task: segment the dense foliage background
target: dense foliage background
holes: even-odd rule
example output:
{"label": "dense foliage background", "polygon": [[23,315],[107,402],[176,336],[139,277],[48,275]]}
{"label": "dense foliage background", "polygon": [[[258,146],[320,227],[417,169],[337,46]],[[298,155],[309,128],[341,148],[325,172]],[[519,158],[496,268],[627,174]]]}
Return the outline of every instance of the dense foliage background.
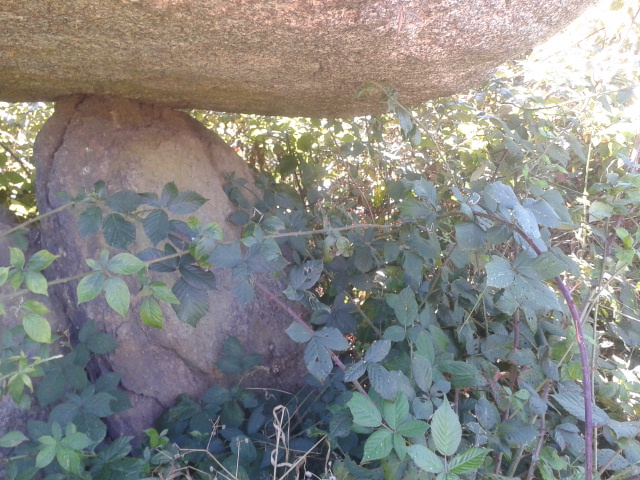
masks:
{"label": "dense foliage background", "polygon": [[[31,478],[38,470],[49,478],[337,478],[341,479],[576,478],[625,478],[640,474],[639,409],[639,308],[640,104],[636,93],[640,78],[640,37],[637,4],[616,0],[576,24],[568,35],[502,67],[480,89],[409,109],[391,85],[365,85],[357,95],[378,95],[388,100],[389,115],[342,120],[265,117],[198,112],[193,115],[216,131],[253,166],[260,195],[248,195],[241,182],[228,177],[227,192],[238,208],[231,220],[245,228],[242,241],[226,243],[216,225],[184,224],[196,240],[188,246],[145,224],[145,231],[154,244],[166,240],[165,250],[122,253],[129,245],[111,243],[115,250],[94,262],[77,289],[80,301],[89,301],[103,292],[114,310],[128,315],[130,291],[119,275],[138,275],[146,299],[140,320],[154,327],[162,326],[158,302],[177,303],[176,290],[153,280],[153,270],[177,269],[177,256],[204,270],[233,269],[238,301],[250,302],[255,289],[265,290],[277,303],[300,302],[309,310],[309,322],[288,309],[293,324],[286,330],[292,341],[306,344],[307,388],[266,398],[242,388],[241,377],[260,363],[231,338],[217,367],[240,380],[232,390],[214,386],[201,399],[182,398],[164,417],[135,456],[128,437],[107,442],[103,418],[127,406],[117,389],[117,374],[91,385],[81,371],[91,355],[109,352],[117,346],[88,323],[72,353],[49,361],[43,346],[36,357],[23,354],[35,342],[47,343],[53,336],[37,301],[25,306],[23,326],[4,333],[1,369],[4,392],[29,409],[33,376],[45,376],[34,388],[39,405],[55,405],[48,422],[32,422],[25,433],[12,432],[0,438],[0,446],[14,448],[6,478]],[[51,112],[48,105],[2,105],[0,200],[19,222],[35,215],[29,155],[34,135]],[[167,184],[158,197],[107,196],[100,182],[92,193],[69,196],[70,202],[87,206],[80,227],[89,235],[107,228],[95,220],[96,207],[131,217],[141,205],[156,212],[196,212],[203,197]],[[15,247],[8,267],[0,269],[7,296],[20,287],[39,293],[48,285],[40,273],[55,259],[44,251],[28,259]],[[257,274],[283,271],[291,283],[283,293],[267,291]],[[190,323],[198,321],[194,312],[176,307],[177,316]],[[292,251],[286,268],[279,250]]]}

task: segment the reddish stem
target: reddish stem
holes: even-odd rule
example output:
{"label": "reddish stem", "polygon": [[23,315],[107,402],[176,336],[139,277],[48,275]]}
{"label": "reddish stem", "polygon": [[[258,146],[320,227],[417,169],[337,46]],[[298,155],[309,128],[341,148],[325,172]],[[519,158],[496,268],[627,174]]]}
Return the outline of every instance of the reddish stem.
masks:
{"label": "reddish stem", "polygon": [[[567,304],[576,330],[576,340],[578,345],[581,363],[583,378],[583,391],[585,410],[585,467],[586,475],[585,480],[591,480],[593,477],[593,469],[594,461],[593,456],[594,444],[593,433],[594,429],[593,418],[593,403],[591,388],[591,380],[587,348],[579,312],[569,290],[561,277],[555,277],[555,281]],[[493,215],[475,212],[477,216],[488,218],[508,226],[518,233],[528,244],[534,251],[539,256],[542,252],[531,238],[520,228],[516,225]]]}

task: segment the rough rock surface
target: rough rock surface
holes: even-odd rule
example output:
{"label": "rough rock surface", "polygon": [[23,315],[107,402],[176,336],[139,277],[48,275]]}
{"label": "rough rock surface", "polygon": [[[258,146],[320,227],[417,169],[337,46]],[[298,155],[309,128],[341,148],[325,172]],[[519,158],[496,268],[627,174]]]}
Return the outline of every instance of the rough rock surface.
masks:
{"label": "rough rock surface", "polygon": [[[37,174],[36,182],[40,213],[44,213],[62,204],[55,193],[61,191],[76,192],[83,187],[90,191],[95,181],[103,180],[115,190],[130,189],[139,192],[159,192],[167,182],[174,181],[180,190],[194,190],[210,200],[195,214],[204,222],[218,222],[223,228],[226,238],[237,238],[238,232],[225,221],[232,208],[223,190],[224,173],[234,171],[239,176],[250,178],[250,172],[242,160],[215,135],[185,113],[123,99],[75,96],[59,101],[55,112],[39,134],[34,148]],[[50,294],[60,299],[75,329],[88,319],[96,321],[100,329],[113,335],[119,344],[118,349],[98,365],[98,370],[112,370],[122,374],[122,386],[129,394],[134,407],[111,420],[111,434],[136,434],[149,427],[162,411],[173,404],[177,394],[199,395],[212,383],[224,382],[222,375],[215,367],[215,361],[221,356],[223,340],[230,335],[238,337],[246,346],[246,352],[262,354],[269,372],[259,372],[248,380],[254,385],[294,389],[301,379],[300,362],[293,361],[299,350],[283,332],[291,320],[265,298],[258,296],[247,308],[241,309],[226,287],[229,279],[225,274],[216,272],[219,290],[210,293],[211,311],[195,328],[178,320],[169,308],[165,316],[165,327],[159,330],[147,327],[133,313],[123,319],[99,299],[77,306],[75,282],[50,289]],[[105,248],[98,236],[87,239],[80,239],[76,225],[76,216],[81,212],[68,210],[42,222],[41,233],[43,247],[61,256],[51,267],[51,277],[63,277],[86,271],[85,258],[98,258],[100,249]],[[150,245],[146,244],[131,250],[139,251]],[[144,242],[144,234],[138,234],[139,242]],[[137,303],[134,299],[132,308],[137,311]]]}
{"label": "rough rock surface", "polygon": [[53,100],[63,95],[82,93],[126,97],[164,106],[295,116],[347,116],[385,111],[385,104],[377,94],[356,101],[355,92],[370,81],[390,86],[401,92],[400,100],[407,105],[460,91],[482,82],[494,67],[544,40],[579,15],[592,0],[227,0],[76,0],[72,1],[4,0],[0,4],[0,100],[15,101]]}

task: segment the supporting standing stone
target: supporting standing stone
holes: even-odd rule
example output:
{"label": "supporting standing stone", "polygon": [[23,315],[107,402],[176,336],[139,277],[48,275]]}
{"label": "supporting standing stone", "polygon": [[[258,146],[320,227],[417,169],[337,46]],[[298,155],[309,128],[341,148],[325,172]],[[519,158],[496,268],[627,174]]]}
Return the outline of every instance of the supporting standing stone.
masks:
{"label": "supporting standing stone", "polygon": [[[128,188],[137,192],[159,192],[167,182],[174,181],[180,190],[193,190],[210,200],[195,214],[204,222],[218,222],[223,228],[226,238],[237,238],[239,232],[225,221],[233,207],[223,191],[224,173],[235,172],[239,177],[252,178],[248,167],[220,138],[185,113],[117,98],[76,96],[63,99],[57,104],[56,111],[39,134],[34,153],[37,169],[37,193],[40,212],[44,213],[62,205],[55,192],[66,191],[74,194],[83,187],[90,191],[97,180],[104,180],[112,192]],[[247,308],[241,309],[227,289],[228,277],[218,273],[218,290],[210,295],[211,309],[195,328],[178,320],[170,309],[165,315],[165,327],[160,330],[147,327],[133,313],[124,319],[110,309],[101,298],[78,306],[74,282],[52,288],[51,294],[60,297],[73,327],[77,329],[87,320],[96,321],[100,329],[114,336],[119,344],[118,349],[97,366],[97,370],[112,370],[122,374],[122,385],[130,396],[134,408],[111,420],[112,435],[137,434],[151,425],[161,411],[173,404],[177,394],[199,395],[212,383],[223,381],[222,375],[215,367],[215,362],[221,355],[223,341],[230,335],[238,337],[246,346],[247,351],[263,354],[266,365],[271,370],[252,379],[253,383],[290,389],[299,384],[302,372],[291,371],[301,364],[294,359],[298,350],[283,332],[290,320],[260,295]],[[42,222],[42,246],[60,257],[53,265],[51,277],[63,277],[87,271],[85,258],[97,258],[104,245],[95,237],[81,239],[75,223],[80,210],[73,209],[54,216]]]}

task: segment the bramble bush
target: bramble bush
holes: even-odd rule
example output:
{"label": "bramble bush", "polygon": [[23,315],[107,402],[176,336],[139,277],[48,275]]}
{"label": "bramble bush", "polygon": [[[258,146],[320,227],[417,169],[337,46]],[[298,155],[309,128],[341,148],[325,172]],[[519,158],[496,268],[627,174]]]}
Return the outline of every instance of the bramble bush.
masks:
{"label": "bramble bush", "polygon": [[[233,292],[241,304],[250,302],[256,290],[262,291],[292,319],[287,336],[304,347],[304,361],[309,373],[300,392],[259,392],[242,386],[246,374],[259,367],[260,358],[232,337],[226,340],[218,368],[238,380],[232,388],[213,386],[200,398],[179,397],[138,448],[126,437],[108,440],[103,419],[128,407],[115,372],[89,382],[84,369],[91,356],[110,352],[118,346],[92,322],[79,331],[78,343],[58,357],[47,350],[55,336],[46,320],[47,306],[35,300],[20,304],[22,325],[3,333],[0,369],[3,391],[25,408],[31,408],[31,390],[39,405],[52,407],[46,421],[30,421],[25,432],[9,432],[0,438],[0,446],[13,449],[6,465],[6,478],[89,479],[188,478],[263,479],[542,479],[629,478],[640,473],[638,347],[640,343],[638,296],[640,176],[637,132],[627,110],[639,77],[633,62],[615,62],[639,48],[635,12],[614,1],[611,11],[633,19],[617,29],[589,27],[586,60],[601,70],[579,63],[553,64],[556,84],[539,74],[542,62],[531,59],[506,65],[481,90],[408,109],[399,102],[402,95],[385,85],[366,85],[359,94],[384,96],[390,115],[349,121],[271,118],[193,113],[216,129],[255,167],[256,189],[248,196],[245,180],[228,176],[226,192],[237,208],[231,219],[243,232],[239,240],[225,240],[219,225],[199,223],[196,212],[206,199],[169,183],[158,193],[111,191],[99,180],[92,191],[66,195],[67,207],[77,210],[82,235],[102,235],[112,249],[87,262],[89,269],[77,284],[79,302],[102,296],[122,317],[136,313],[145,325],[162,328],[161,302],[170,303],[179,319],[194,325],[201,318],[218,269],[233,271]],[[42,272],[58,258],[43,250],[26,259],[20,237],[0,275],[4,298],[28,291],[46,296],[49,284]],[[151,247],[139,252],[129,251],[136,222],[140,222]],[[277,293],[259,280],[265,274],[286,275],[288,288]],[[145,297],[138,312],[130,312],[131,294]],[[158,282],[157,273],[174,272],[174,284]],[[135,276],[139,289],[130,292],[125,276]],[[309,313],[304,317],[288,306],[300,302]],[[180,214],[195,215],[186,222],[171,217]]]}

